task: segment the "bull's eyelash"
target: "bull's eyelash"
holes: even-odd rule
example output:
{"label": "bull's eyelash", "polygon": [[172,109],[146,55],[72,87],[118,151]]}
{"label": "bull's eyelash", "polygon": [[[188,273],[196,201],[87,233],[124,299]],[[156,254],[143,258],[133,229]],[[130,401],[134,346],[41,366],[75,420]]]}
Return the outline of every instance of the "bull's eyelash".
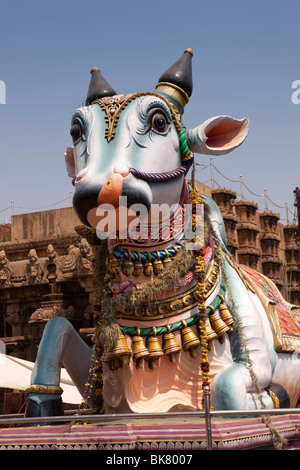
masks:
{"label": "bull's eyelash", "polygon": [[72,126],[77,120],[77,122],[79,121],[82,128],[82,131],[85,135],[86,133],[88,128],[89,120],[88,118],[89,114],[85,112],[82,112],[82,110],[77,110],[74,114],[72,118]]}
{"label": "bull's eyelash", "polygon": [[143,135],[147,133],[151,128],[151,123],[153,115],[158,112],[164,114],[169,124],[173,123],[172,122],[172,118],[168,108],[166,104],[158,99],[152,100],[145,105],[144,100],[142,100],[138,112],[138,116],[140,123],[136,130],[138,135]]}

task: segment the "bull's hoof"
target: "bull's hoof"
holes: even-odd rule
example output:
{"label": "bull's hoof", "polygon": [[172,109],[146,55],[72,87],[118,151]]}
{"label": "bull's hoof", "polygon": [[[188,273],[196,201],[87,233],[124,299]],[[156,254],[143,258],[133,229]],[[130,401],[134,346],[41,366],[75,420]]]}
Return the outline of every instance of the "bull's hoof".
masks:
{"label": "bull's hoof", "polygon": [[27,403],[25,411],[25,417],[44,417],[63,416],[64,414],[63,402],[62,401],[61,396],[56,395],[30,394]]}

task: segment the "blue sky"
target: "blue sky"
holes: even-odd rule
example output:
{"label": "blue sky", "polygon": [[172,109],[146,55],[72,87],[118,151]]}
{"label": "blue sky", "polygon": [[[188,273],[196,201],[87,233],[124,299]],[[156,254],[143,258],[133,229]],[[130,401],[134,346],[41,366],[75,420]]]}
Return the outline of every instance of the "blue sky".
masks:
{"label": "blue sky", "polygon": [[[64,151],[71,142],[69,134],[70,121],[73,111],[84,102],[90,78],[90,68],[98,65],[105,77],[119,93],[154,90],[161,73],[175,61],[187,47],[193,48],[193,95],[185,110],[184,122],[187,127],[194,127],[210,117],[221,114],[227,114],[238,118],[248,115],[250,119],[250,132],[245,144],[229,155],[214,158],[216,186],[225,186],[239,192],[239,184],[231,181],[238,181],[241,174],[244,183],[251,193],[244,186],[244,198],[257,201],[260,209],[264,209],[264,198],[254,195],[261,195],[267,190],[269,209],[286,217],[285,210],[273,205],[283,206],[288,202],[290,223],[293,218],[294,188],[300,185],[299,157],[300,147],[300,106],[292,103],[292,82],[300,79],[299,45],[300,41],[300,2],[296,0],[276,1],[208,0],[121,1],[79,0],[26,1],[0,0],[0,79],[6,84],[6,104],[0,104],[0,148],[1,164],[0,211],[14,202],[16,214],[27,210],[19,207],[48,207],[59,201],[66,200],[53,208],[69,205],[68,197],[73,188],[65,170]],[[210,177],[209,168],[199,167],[198,179],[206,183]],[[202,165],[209,165],[209,156],[197,156],[196,161]],[[10,210],[0,212],[0,223],[10,218]]]}

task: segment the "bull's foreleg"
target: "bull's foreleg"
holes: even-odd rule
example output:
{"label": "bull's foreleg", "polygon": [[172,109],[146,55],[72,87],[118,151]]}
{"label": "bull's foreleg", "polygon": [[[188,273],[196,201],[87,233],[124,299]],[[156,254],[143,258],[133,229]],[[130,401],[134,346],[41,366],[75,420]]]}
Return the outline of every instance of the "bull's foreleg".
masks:
{"label": "bull's foreleg", "polygon": [[[92,350],[80,337],[69,321],[62,317],[55,317],[47,323],[39,348],[35,365],[32,373],[31,382],[32,386],[29,395],[25,416],[46,416],[63,415],[63,407],[59,389],[60,381],[61,367],[65,367],[68,373],[81,394],[83,394],[85,385],[88,379],[91,360]],[[33,387],[38,385],[42,387]]]}
{"label": "bull's foreleg", "polygon": [[267,390],[270,386],[277,358],[273,345],[273,338],[270,326],[262,306],[257,296],[247,289],[233,268],[227,264],[226,271],[229,289],[230,289],[238,323],[240,327],[235,329],[230,335],[230,343],[233,362],[215,377],[213,384],[214,409],[221,409],[235,410],[262,408],[273,408],[274,404]]}

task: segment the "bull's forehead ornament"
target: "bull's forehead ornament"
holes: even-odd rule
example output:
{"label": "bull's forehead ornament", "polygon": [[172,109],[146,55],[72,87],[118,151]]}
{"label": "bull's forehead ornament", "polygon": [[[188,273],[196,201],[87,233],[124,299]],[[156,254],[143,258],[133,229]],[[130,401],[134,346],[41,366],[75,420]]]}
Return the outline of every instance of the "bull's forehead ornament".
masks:
{"label": "bull's forehead ornament", "polygon": [[156,87],[155,92],[150,92],[121,95],[114,90],[103,77],[99,68],[95,67],[91,69],[91,78],[85,105],[98,104],[105,111],[107,127],[105,134],[106,139],[110,141],[114,138],[116,126],[121,112],[131,101],[141,96],[150,95],[159,96],[169,107],[175,127],[180,134],[182,127],[181,116],[188,101],[192,93],[192,61],[193,51],[187,48],[180,58],[162,74]]}

